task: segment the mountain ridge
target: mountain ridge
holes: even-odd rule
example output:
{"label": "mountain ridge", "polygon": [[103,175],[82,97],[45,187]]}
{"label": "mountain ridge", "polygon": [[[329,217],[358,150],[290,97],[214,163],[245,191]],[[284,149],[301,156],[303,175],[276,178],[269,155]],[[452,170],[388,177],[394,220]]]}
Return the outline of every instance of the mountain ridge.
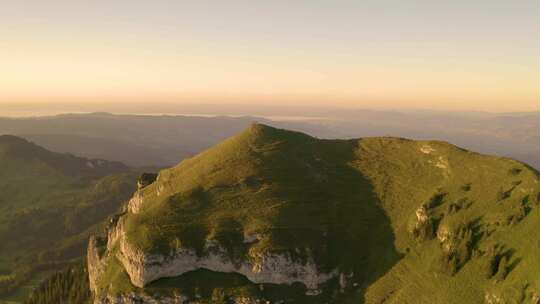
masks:
{"label": "mountain ridge", "polygon": [[[540,269],[540,265],[528,257],[535,250],[509,236],[525,229],[534,229],[539,214],[540,191],[537,172],[514,160],[475,153],[438,141],[415,141],[391,137],[342,140],[321,140],[304,134],[254,124],[241,133],[169,169],[161,170],[155,182],[137,191],[127,206],[127,210],[110,229],[105,250],[95,241],[89,248],[89,268],[97,304],[109,301],[124,303],[192,299],[194,290],[204,287],[187,284],[184,278],[201,276],[216,283],[200,301],[212,301],[212,292],[223,291],[223,296],[239,303],[239,294],[249,303],[258,301],[316,303],[380,303],[476,303],[486,298],[504,297],[507,290],[519,289],[527,299],[539,292],[534,285],[521,286],[515,281],[534,281],[534,269]],[[228,287],[218,278],[221,272],[239,274],[248,280],[237,287]],[[405,284],[406,277],[418,277],[418,285]],[[280,294],[292,294],[295,300],[280,298]],[[475,277],[478,272],[487,272],[486,276]],[[273,292],[267,291],[270,285],[276,286]]]}

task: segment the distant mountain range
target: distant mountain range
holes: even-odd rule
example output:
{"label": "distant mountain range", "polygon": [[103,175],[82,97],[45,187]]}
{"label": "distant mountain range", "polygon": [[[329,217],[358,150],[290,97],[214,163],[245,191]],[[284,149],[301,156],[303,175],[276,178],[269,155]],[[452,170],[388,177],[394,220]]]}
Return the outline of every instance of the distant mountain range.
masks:
{"label": "distant mountain range", "polygon": [[[225,116],[205,117],[158,115],[116,115],[105,113],[83,114],[73,114],[33,118],[0,118],[0,134],[17,135],[31,140],[53,151],[67,152],[88,157],[120,161],[133,166],[147,166],[166,167],[195,154],[238,132],[254,121],[278,127],[301,131],[322,138],[348,138],[378,136],[396,136],[414,139],[440,139],[482,153],[513,157],[540,169],[540,113],[523,113],[493,114],[478,112],[465,112],[455,113],[428,111],[390,111],[321,109],[317,110],[286,108],[279,111],[270,109],[254,111],[258,115],[265,115],[271,118],[252,116],[229,117]],[[241,114],[248,114],[249,110],[238,107],[233,109]],[[212,108],[203,108],[207,112]]]}

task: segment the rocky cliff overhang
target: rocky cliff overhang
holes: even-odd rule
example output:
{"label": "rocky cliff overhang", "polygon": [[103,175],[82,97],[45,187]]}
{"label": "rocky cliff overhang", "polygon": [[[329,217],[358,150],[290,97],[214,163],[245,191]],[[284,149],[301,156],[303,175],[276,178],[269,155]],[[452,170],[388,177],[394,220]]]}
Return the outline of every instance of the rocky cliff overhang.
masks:
{"label": "rocky cliff overhang", "polygon": [[[106,252],[100,256],[96,238],[92,238],[89,245],[88,254],[89,271],[92,290],[97,291],[97,283],[104,267],[101,256],[114,255],[122,265],[134,286],[141,288],[161,278],[176,277],[188,272],[200,269],[207,269],[215,272],[236,273],[243,275],[253,283],[286,284],[300,283],[304,284],[310,294],[319,294],[321,285],[329,280],[339,276],[338,270],[323,273],[310,255],[305,259],[299,260],[286,253],[257,253],[253,250],[248,250],[248,257],[241,261],[233,260],[223,247],[215,240],[207,240],[203,254],[191,248],[180,248],[167,254],[148,253],[138,249],[128,241],[124,227],[125,217],[138,212],[143,202],[142,190],[138,190],[128,204],[128,213],[117,215],[108,227]],[[258,236],[245,236],[245,244],[256,244]]]}

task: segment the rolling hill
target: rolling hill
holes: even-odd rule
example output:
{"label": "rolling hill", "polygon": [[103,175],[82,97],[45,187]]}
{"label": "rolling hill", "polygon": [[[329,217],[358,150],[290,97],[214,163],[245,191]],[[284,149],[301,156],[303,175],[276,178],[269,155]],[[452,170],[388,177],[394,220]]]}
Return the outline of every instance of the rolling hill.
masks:
{"label": "rolling hill", "polygon": [[[100,225],[111,214],[117,211],[120,205],[135,189],[136,173],[122,163],[82,158],[67,154],[54,153],[19,137],[5,135],[0,137],[0,298],[22,299],[28,291],[17,291],[17,287],[42,273],[56,269],[81,258],[84,254],[88,236],[97,232]],[[16,291],[16,296],[8,296]]]}
{"label": "rolling hill", "polygon": [[529,303],[537,303],[540,298],[539,259],[540,188],[538,172],[515,160],[474,153],[441,141],[418,141],[389,137],[380,137],[344,140],[322,140],[300,133],[255,124],[239,134],[169,169],[161,171],[155,181],[150,180],[135,193],[124,212],[117,215],[108,227],[107,237],[91,238],[88,250],[88,267],[95,303],[142,303],[194,301],[198,303]]}

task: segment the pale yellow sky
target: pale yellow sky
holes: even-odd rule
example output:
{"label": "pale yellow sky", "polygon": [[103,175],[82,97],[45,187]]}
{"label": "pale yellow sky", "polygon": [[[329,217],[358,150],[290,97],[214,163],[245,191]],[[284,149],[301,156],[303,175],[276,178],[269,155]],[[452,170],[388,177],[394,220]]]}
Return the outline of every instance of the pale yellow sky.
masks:
{"label": "pale yellow sky", "polygon": [[0,3],[0,16],[4,25],[0,30],[0,102],[103,102],[158,101],[196,103],[251,103],[370,107],[426,108],[452,110],[519,111],[540,110],[540,39],[540,3],[535,1],[445,1],[366,1],[231,1],[226,4],[213,1],[72,1],[62,0],[42,1],[21,0]]}

